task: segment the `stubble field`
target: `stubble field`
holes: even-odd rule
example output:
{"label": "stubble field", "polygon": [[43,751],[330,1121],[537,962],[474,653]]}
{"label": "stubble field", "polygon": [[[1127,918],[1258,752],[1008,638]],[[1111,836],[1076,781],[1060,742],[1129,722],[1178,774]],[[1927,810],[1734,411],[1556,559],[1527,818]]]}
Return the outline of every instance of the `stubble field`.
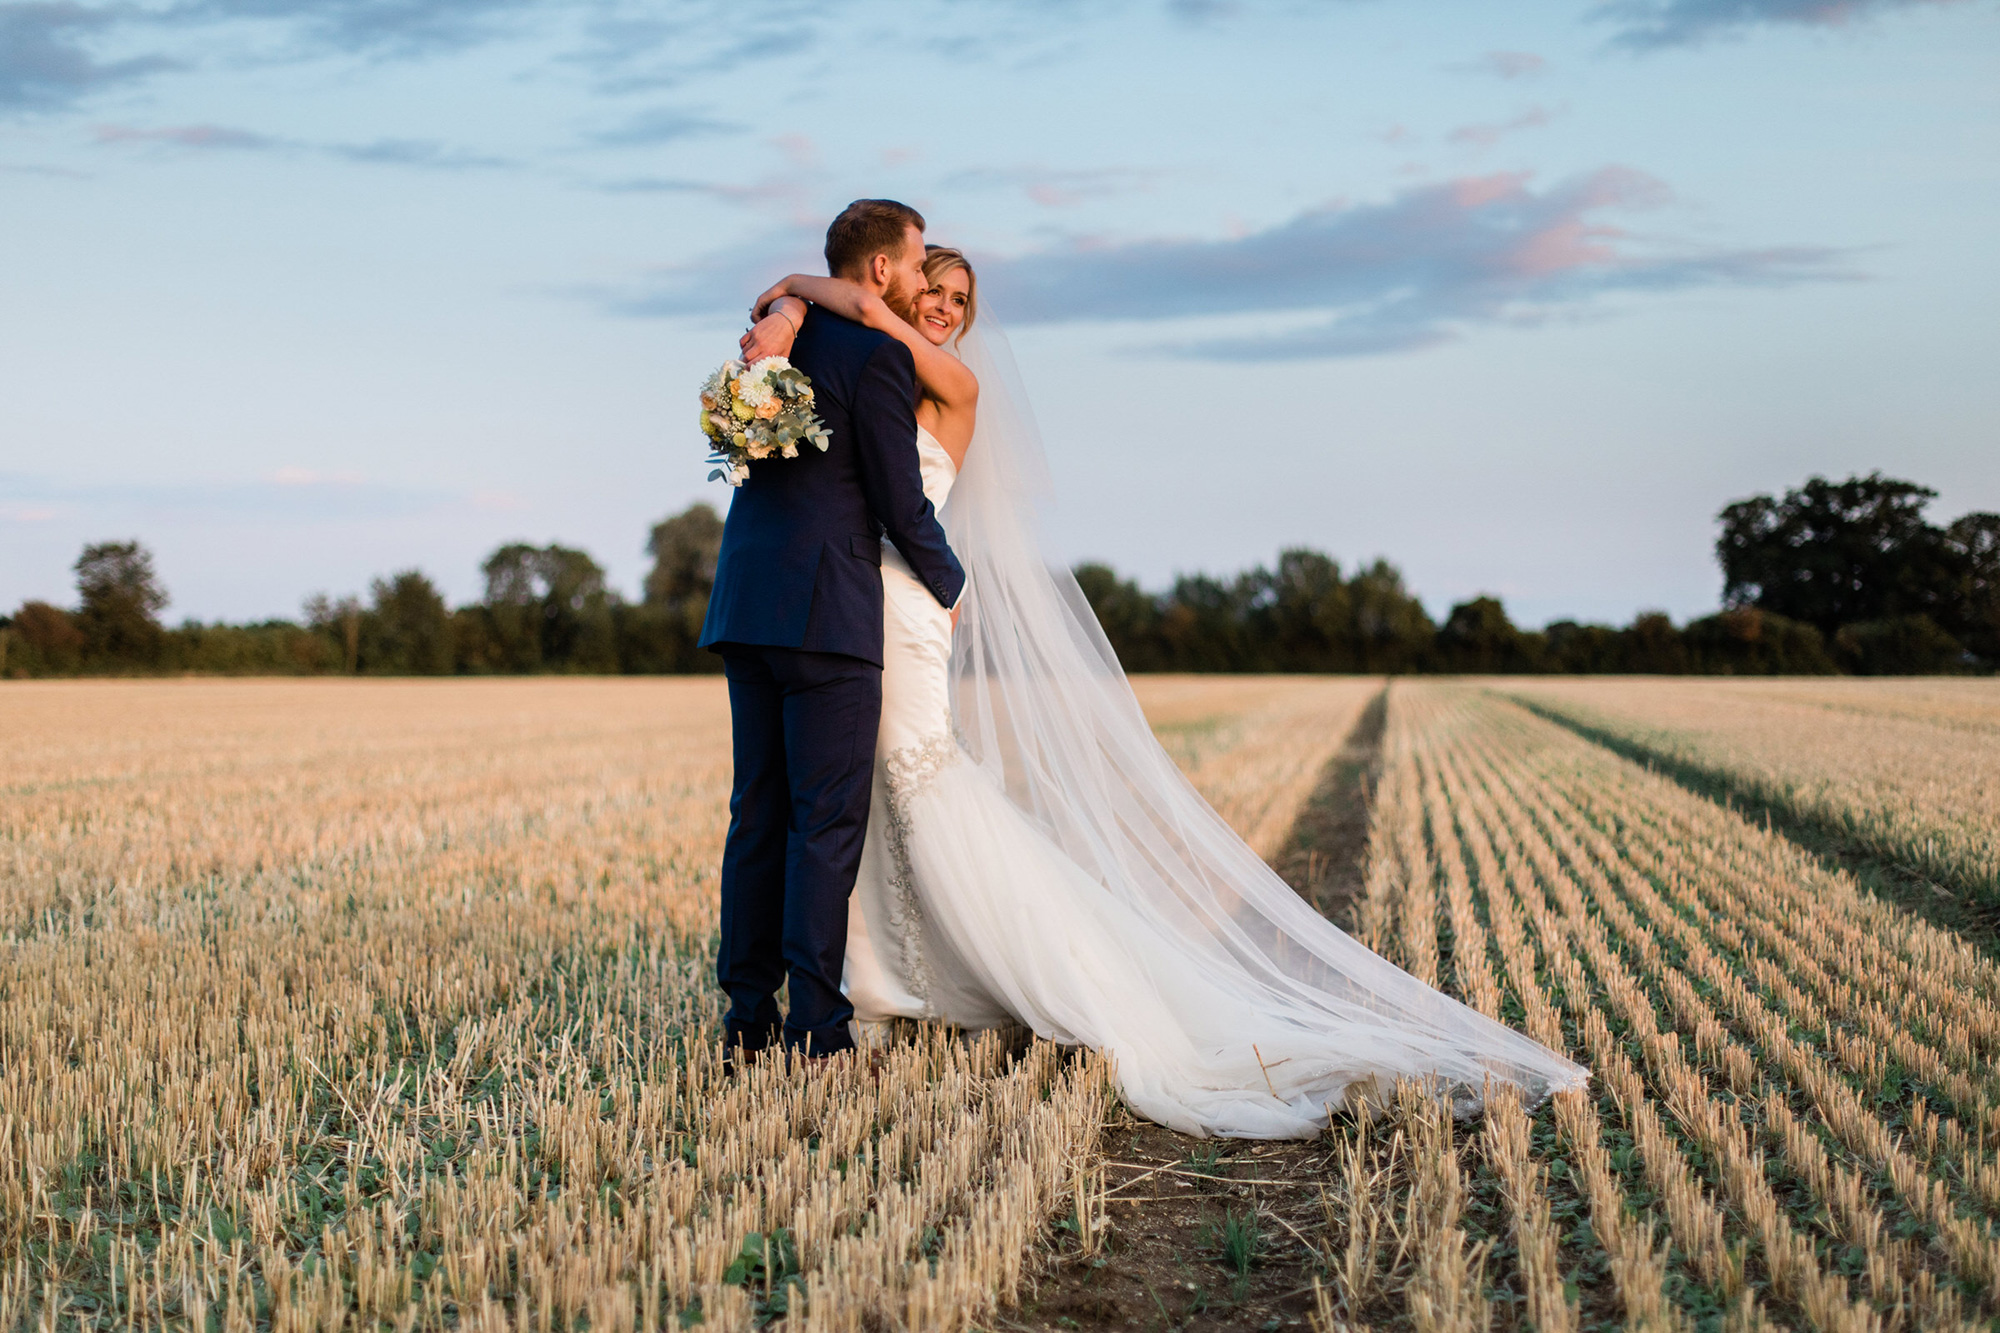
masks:
{"label": "stubble field", "polygon": [[0,1327],[240,1330],[737,1328],[779,1319],[796,1328],[1991,1328],[2000,1312],[2000,972],[1985,944],[1925,919],[1986,889],[2000,817],[1984,750],[2000,732],[2000,689],[1987,682],[1408,682],[1164,677],[1137,682],[1160,739],[1227,818],[1306,895],[1395,961],[1593,1067],[1592,1089],[1528,1113],[1500,1098],[1477,1125],[1455,1126],[1414,1094],[1375,1124],[1336,1121],[1318,1141],[1277,1148],[1199,1143],[1138,1124],[1120,1107],[1101,1061],[1051,1047],[919,1033],[878,1069],[851,1062],[808,1080],[774,1064],[723,1077],[709,956],[728,771],[726,706],[717,681],[121,682],[8,685],[0,703]]}

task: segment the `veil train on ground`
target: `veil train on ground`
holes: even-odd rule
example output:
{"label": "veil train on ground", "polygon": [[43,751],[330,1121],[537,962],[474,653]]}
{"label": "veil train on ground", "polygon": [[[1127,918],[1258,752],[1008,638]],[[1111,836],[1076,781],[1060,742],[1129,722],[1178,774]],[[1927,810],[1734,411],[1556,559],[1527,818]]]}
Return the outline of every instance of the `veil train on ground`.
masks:
{"label": "veil train on ground", "polygon": [[[1008,344],[985,309],[959,350],[981,383],[977,430],[941,518],[968,575],[968,593],[951,652],[952,711],[964,751],[1001,786],[1015,807],[1089,877],[1148,922],[1203,981],[1287,1033],[1292,1051],[1322,1040],[1349,1048],[1361,1068],[1436,1077],[1450,1088],[1460,1113],[1473,1111],[1487,1079],[1518,1085],[1531,1101],[1588,1080],[1587,1070],[1410,976],[1324,919],[1269,867],[1204,800],[1154,737],[1120,665],[1065,561],[1044,534],[1045,509],[1055,497],[1043,447]],[[1301,1061],[1320,1072],[1289,1088],[1280,1070],[1270,1095],[1323,1123],[1327,1073],[1322,1061]]]}

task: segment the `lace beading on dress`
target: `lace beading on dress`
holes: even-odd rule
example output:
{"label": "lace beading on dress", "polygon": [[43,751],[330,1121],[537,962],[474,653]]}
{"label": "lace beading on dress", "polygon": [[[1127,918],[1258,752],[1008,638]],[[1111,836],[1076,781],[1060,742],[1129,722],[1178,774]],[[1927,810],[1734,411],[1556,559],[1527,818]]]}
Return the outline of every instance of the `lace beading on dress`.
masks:
{"label": "lace beading on dress", "polygon": [[889,879],[894,895],[890,921],[902,951],[905,974],[911,991],[923,1004],[927,1018],[936,1016],[931,1001],[933,974],[922,945],[923,914],[909,851],[910,818],[908,806],[911,799],[930,785],[947,765],[957,759],[957,740],[948,732],[939,732],[887,754],[884,766],[889,798],[884,820],[891,863]]}

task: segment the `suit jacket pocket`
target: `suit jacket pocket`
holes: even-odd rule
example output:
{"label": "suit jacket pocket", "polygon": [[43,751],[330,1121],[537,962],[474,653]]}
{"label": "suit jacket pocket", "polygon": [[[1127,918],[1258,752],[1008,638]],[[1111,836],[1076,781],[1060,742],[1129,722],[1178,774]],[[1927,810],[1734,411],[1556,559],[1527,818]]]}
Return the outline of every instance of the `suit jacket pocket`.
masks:
{"label": "suit jacket pocket", "polygon": [[811,616],[802,647],[813,650],[843,653],[879,664],[881,660],[883,601],[880,545],[867,539],[834,537],[824,542],[825,558],[820,561],[815,584]]}

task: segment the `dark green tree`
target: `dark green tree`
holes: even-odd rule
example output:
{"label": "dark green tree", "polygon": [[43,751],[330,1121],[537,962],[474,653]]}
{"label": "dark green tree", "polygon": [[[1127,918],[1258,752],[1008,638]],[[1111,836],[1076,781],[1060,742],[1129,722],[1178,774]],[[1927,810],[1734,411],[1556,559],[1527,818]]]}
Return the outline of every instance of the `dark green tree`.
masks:
{"label": "dark green tree", "polygon": [[1923,511],[1936,494],[1932,489],[1875,473],[1834,483],[1817,476],[1778,499],[1764,494],[1733,503],[1721,510],[1717,552],[1725,579],[1724,602],[1731,607],[1751,606],[1811,624],[1830,637],[1847,624],[1947,612],[1962,567],[1944,532],[1924,521]]}
{"label": "dark green tree", "polygon": [[1249,574],[1226,582],[1206,575],[1179,575],[1162,603],[1159,632],[1170,669],[1197,672],[1256,671],[1264,666],[1261,653],[1254,653],[1246,615],[1256,593],[1258,580]]}
{"label": "dark green tree", "polygon": [[720,658],[697,647],[713,586],[724,521],[708,503],[699,502],[653,526],[646,547],[654,562],[645,581],[642,601],[636,606],[617,606],[614,612],[619,661],[627,672],[701,672],[719,670]]}
{"label": "dark green tree", "polygon": [[191,620],[166,633],[161,668],[175,672],[232,675],[303,675],[339,671],[342,661],[339,651],[327,635],[280,619],[236,626],[221,622],[206,624]]}
{"label": "dark green tree", "polygon": [[1956,520],[1946,529],[1947,541],[1959,564],[1959,577],[1947,623],[1966,647],[1991,667],[2000,667],[2000,514],[1974,511]]}
{"label": "dark green tree", "polygon": [[1100,563],[1086,563],[1073,570],[1077,583],[1120,663],[1129,671],[1152,671],[1165,669],[1167,665],[1159,634],[1160,609],[1156,599],[1142,590],[1135,581],[1120,579],[1113,569]]}
{"label": "dark green tree", "polygon": [[1623,670],[1648,674],[1684,674],[1688,669],[1688,651],[1682,636],[1665,612],[1640,612],[1624,635],[1625,641]]}
{"label": "dark green tree", "polygon": [[303,609],[307,627],[328,641],[344,674],[353,675],[359,670],[361,629],[363,610],[358,598],[347,596],[336,600],[323,593],[315,593],[306,600]]}
{"label": "dark green tree", "polygon": [[543,661],[556,669],[578,672],[615,672],[618,667],[611,609],[615,596],[606,587],[604,570],[584,551],[553,544],[543,550],[543,576],[545,591],[542,615]]}
{"label": "dark green tree", "polygon": [[1521,631],[1511,623],[1500,600],[1486,595],[1455,605],[1437,633],[1436,650],[1439,666],[1448,671],[1471,673],[1517,672],[1535,670]]}
{"label": "dark green tree", "polygon": [[1419,670],[1433,651],[1438,630],[1419,600],[1407,588],[1398,568],[1379,558],[1371,565],[1356,572],[1348,583],[1348,593],[1353,619],[1356,669],[1366,673],[1398,673]]}
{"label": "dark green tree", "polygon": [[1393,565],[1379,559],[1343,581],[1337,563],[1319,552],[1297,547],[1282,553],[1274,571],[1259,567],[1228,580],[1199,575],[1181,576],[1166,594],[1152,595],[1103,564],[1083,564],[1074,571],[1080,588],[1122,665],[1129,671],[1410,671],[1420,669],[1431,652],[1437,629]]}
{"label": "dark green tree", "polygon": [[1689,655],[1689,669],[1698,673],[1728,675],[1831,674],[1838,671],[1817,628],[1751,607],[1740,607],[1689,622],[1681,634]]}
{"label": "dark green tree", "polygon": [[481,567],[486,580],[485,608],[497,658],[495,668],[514,672],[555,671],[613,671],[617,669],[611,594],[606,590],[603,571],[586,552],[556,544],[539,548],[523,543],[511,543],[496,550]]}
{"label": "dark green tree", "polygon": [[86,546],[74,566],[80,603],[75,622],[84,635],[85,661],[101,669],[146,668],[159,664],[164,634],[157,617],[170,601],[154,570],[152,556],[137,540],[126,542],[108,542]]}
{"label": "dark green tree", "polygon": [[74,673],[81,667],[86,643],[85,635],[69,612],[46,602],[34,600],[23,604],[15,613],[7,633],[12,642],[9,658],[9,673],[23,675],[65,675]]}
{"label": "dark green tree", "polygon": [[1610,626],[1598,624],[1582,624],[1569,619],[1550,623],[1544,631],[1546,648],[1545,661],[1548,671],[1577,674],[1619,672],[1626,670],[1626,637],[1622,632]]}
{"label": "dark green tree", "polygon": [[496,635],[494,616],[483,603],[456,608],[451,614],[455,670],[460,673],[478,675],[507,673],[512,670],[504,646]]}
{"label": "dark green tree", "polygon": [[363,672],[382,675],[441,675],[453,672],[454,654],[451,615],[441,594],[426,575],[413,568],[371,583],[371,607],[361,616],[359,664]]}
{"label": "dark green tree", "polygon": [[723,519],[705,502],[699,502],[653,526],[645,549],[655,562],[645,581],[643,599],[647,605],[690,607],[699,603],[705,616],[706,602],[714,584],[723,531]]}
{"label": "dark green tree", "polygon": [[495,550],[481,566],[485,581],[484,609],[488,619],[493,657],[492,668],[503,672],[526,673],[540,670],[543,658],[541,624],[540,549],[527,543],[510,543]]}
{"label": "dark green tree", "polygon": [[1834,638],[1834,656],[1847,671],[1863,675],[1904,675],[1937,674],[1965,669],[1965,648],[1928,615],[1914,614],[1843,625]]}
{"label": "dark green tree", "polygon": [[1256,594],[1250,599],[1251,640],[1264,646],[1258,654],[1270,669],[1291,672],[1336,672],[1353,670],[1356,654],[1353,603],[1336,561],[1311,549],[1297,548],[1281,552],[1276,569],[1267,574],[1260,569],[1252,576]]}

